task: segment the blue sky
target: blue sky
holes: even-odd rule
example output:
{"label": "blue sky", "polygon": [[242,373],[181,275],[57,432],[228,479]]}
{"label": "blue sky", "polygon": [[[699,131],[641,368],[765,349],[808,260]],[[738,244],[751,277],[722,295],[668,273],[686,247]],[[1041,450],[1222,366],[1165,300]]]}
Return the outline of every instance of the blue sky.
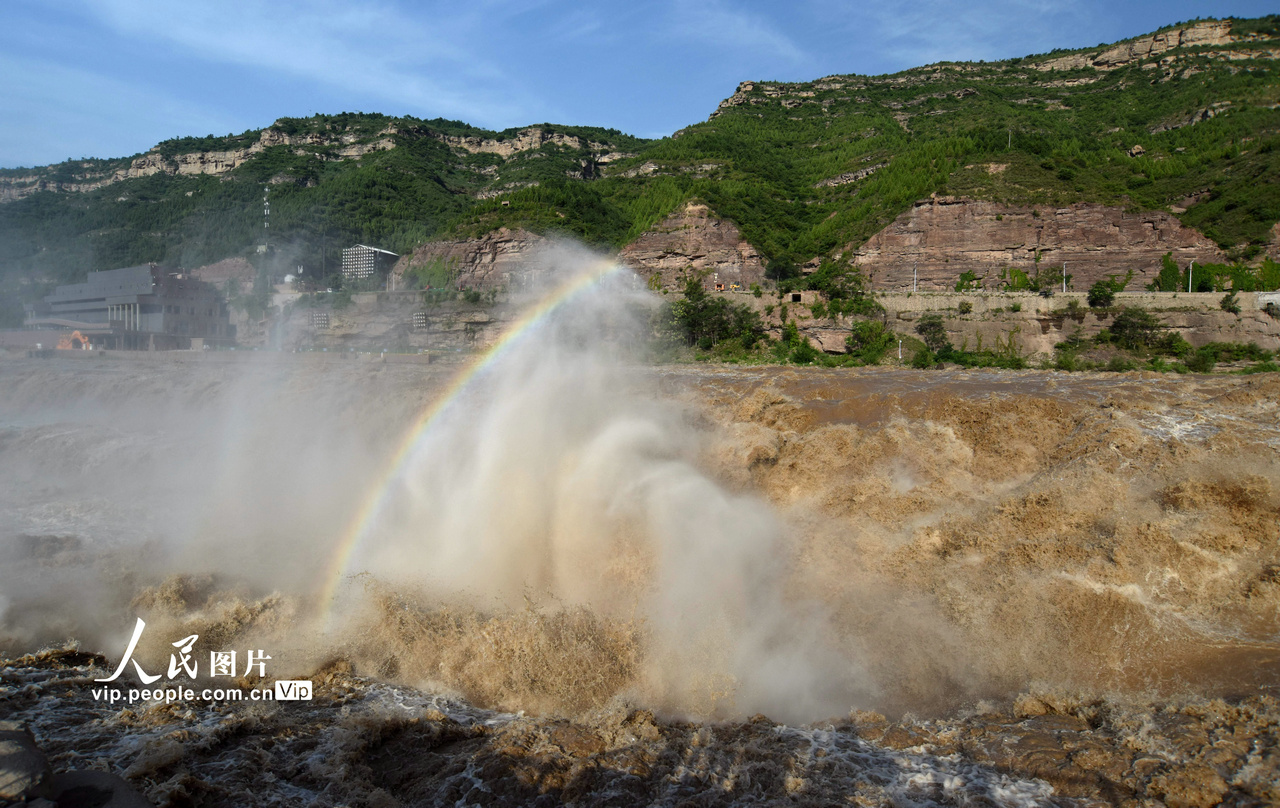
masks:
{"label": "blue sky", "polygon": [[0,0],[0,167],[40,165],[76,158],[129,156],[174,136],[237,133],[266,126],[278,117],[356,111],[457,119],[493,130],[545,121],[610,127],[655,138],[705,118],[743,80],[805,80],[838,73],[881,74],[941,60],[997,59],[1114,41],[1193,17],[1258,16],[1278,11],[1276,0],[1076,0],[913,0],[792,0],[788,2],[673,0],[575,3],[550,0],[503,0],[340,2],[333,0]]}

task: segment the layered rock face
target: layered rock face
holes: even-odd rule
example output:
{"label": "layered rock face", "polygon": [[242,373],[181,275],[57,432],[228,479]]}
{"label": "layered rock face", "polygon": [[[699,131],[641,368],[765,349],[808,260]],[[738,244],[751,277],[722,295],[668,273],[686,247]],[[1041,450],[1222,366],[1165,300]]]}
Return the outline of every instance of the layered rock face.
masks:
{"label": "layered rock face", "polygon": [[[711,288],[720,283],[726,289],[745,288],[764,279],[764,263],[755,248],[742,238],[738,228],[732,222],[713,216],[708,206],[690,202],[682,209],[670,215],[621,250],[619,259],[649,283],[671,289],[679,289],[684,274],[689,270],[705,275],[707,285]],[[650,280],[654,275],[659,279],[655,282]]]}
{"label": "layered rock face", "polygon": [[1186,27],[1157,33],[1120,43],[1097,54],[1074,54],[1031,65],[1037,70],[1068,70],[1089,67],[1106,70],[1113,69],[1181,47],[1230,44],[1237,39],[1230,34],[1233,24],[1231,20],[1197,22]]}
{"label": "layered rock face", "polygon": [[476,137],[440,136],[441,141],[453,147],[469,153],[494,153],[504,158],[508,158],[518,153],[537,149],[549,143],[577,150],[589,150],[597,152],[596,162],[605,164],[630,155],[619,152],[610,152],[607,145],[560,133],[548,133],[540,127],[531,127],[518,132],[514,137],[506,139],[493,139]]}
{"label": "layered rock face", "polygon": [[1129,214],[1122,208],[1080,203],[1067,208],[1005,206],[989,202],[936,198],[921,200],[853,253],[876,289],[910,291],[913,287],[913,266],[919,290],[953,290],[960,275],[969,270],[982,278],[982,288],[999,289],[1001,270],[1013,266],[1034,277],[1038,269],[1065,265],[1074,289],[1086,289],[1098,279],[1135,272],[1128,289],[1140,290],[1159,273],[1163,256],[1169,252],[1181,267],[1191,262],[1221,262],[1226,259],[1213,242],[1161,210]]}
{"label": "layered rock face", "polygon": [[409,269],[442,262],[452,272],[457,288],[483,290],[518,287],[532,275],[549,268],[539,254],[539,249],[549,243],[545,237],[520,229],[513,230],[504,227],[474,239],[429,242],[416,249],[412,255],[401,258],[393,269],[392,275],[396,286],[400,288],[405,272]]}
{"label": "layered rock face", "polygon": [[[80,164],[68,180],[65,176],[55,179],[39,170],[27,175],[0,177],[0,203],[16,201],[41,191],[68,192],[87,192],[125,180],[161,174],[174,175],[223,175],[236,169],[267,149],[279,146],[293,147],[296,154],[311,152],[326,160],[337,161],[360,158],[368,153],[396,149],[395,136],[402,131],[393,125],[373,135],[365,136],[353,133],[292,135],[274,127],[262,130],[257,141],[243,148],[230,150],[193,152],[164,157],[157,148],[131,160],[127,166],[106,168],[87,162]],[[583,179],[593,179],[609,164],[634,155],[612,150],[608,145],[565,134],[548,132],[539,127],[530,127],[505,140],[437,135],[438,139],[462,153],[492,153],[508,159],[521,153],[536,150],[549,143],[566,148],[588,152],[571,176]],[[519,182],[506,184],[478,193],[477,198],[486,198],[538,183]]]}
{"label": "layered rock face", "polygon": [[96,172],[86,163],[84,173],[73,175],[73,181],[52,180],[37,174],[0,180],[0,202],[16,201],[41,191],[68,192],[87,192],[125,180],[161,174],[176,175],[196,175],[205,174],[217,176],[230,172],[265,150],[274,146],[319,147],[335,147],[326,155],[330,160],[355,159],[371,152],[390,150],[396,146],[392,136],[398,131],[393,128],[385,129],[376,140],[361,140],[350,132],[337,137],[325,137],[313,134],[293,136],[279,130],[269,128],[262,131],[258,141],[245,148],[225,151],[192,152],[166,157],[154,149],[132,160],[128,167],[117,169],[109,173]]}

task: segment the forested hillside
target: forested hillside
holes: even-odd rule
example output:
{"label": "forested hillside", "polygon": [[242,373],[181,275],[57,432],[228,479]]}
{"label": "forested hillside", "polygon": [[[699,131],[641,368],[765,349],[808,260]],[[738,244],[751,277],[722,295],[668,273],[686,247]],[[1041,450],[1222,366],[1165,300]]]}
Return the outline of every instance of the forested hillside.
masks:
{"label": "forested hillside", "polygon": [[[1083,201],[1171,211],[1215,240],[1234,257],[1253,258],[1264,248],[1280,212],[1280,56],[1276,19],[1220,25],[1227,43],[1178,47],[1104,68],[1074,65],[1107,50],[1061,52],[998,63],[947,63],[882,77],[834,76],[803,84],[747,82],[708,120],[655,143],[637,157],[612,167],[590,190],[609,215],[599,214],[625,242],[688,197],[695,196],[738,224],[747,239],[780,269],[867,239],[916,200],[937,193],[1014,203],[1068,204]],[[517,219],[542,224],[563,195],[537,188],[512,194],[509,208],[482,202],[457,227],[474,231]]]}
{"label": "forested hillside", "polygon": [[[991,63],[943,63],[888,76],[833,76],[800,84],[746,82],[705,121],[653,142],[609,130],[550,124],[491,133],[459,122],[351,114],[280,120],[264,131],[168,141],[135,158],[0,171],[0,292],[8,299],[1,316],[12,324],[17,301],[95,270],[153,261],[191,267],[237,255],[250,255],[268,239],[277,255],[337,284],[338,249],[360,241],[402,253],[433,237],[478,234],[506,224],[570,232],[591,243],[619,248],[691,197],[735,222],[776,273],[864,241],[919,199],[936,193],[1016,203],[1096,202],[1171,211],[1242,260],[1264,251],[1280,210],[1280,18],[1184,24],[1120,44]],[[263,235],[263,187],[269,188],[271,230]]]}

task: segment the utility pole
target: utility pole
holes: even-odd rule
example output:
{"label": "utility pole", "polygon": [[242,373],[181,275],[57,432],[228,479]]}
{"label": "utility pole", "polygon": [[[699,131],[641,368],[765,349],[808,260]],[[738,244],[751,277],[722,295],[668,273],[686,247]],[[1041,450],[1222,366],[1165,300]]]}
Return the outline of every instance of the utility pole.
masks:
{"label": "utility pole", "polygon": [[1194,258],[1190,263],[1188,270],[1188,293],[1192,293],[1192,276],[1194,265]]}
{"label": "utility pole", "polygon": [[1063,269],[1063,293],[1065,294],[1067,291],[1067,274],[1066,270],[1067,268],[1067,264],[1064,260]]}
{"label": "utility pole", "polygon": [[917,265],[913,263],[913,292],[917,291]]}

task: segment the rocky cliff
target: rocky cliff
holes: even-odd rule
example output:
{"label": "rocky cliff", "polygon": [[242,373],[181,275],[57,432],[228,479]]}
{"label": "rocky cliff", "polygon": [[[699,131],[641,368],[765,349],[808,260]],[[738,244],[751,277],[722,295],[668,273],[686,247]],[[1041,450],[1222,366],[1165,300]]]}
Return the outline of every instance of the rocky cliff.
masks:
{"label": "rocky cliff", "polygon": [[1196,22],[1187,26],[1159,32],[1120,43],[1097,53],[1077,53],[1031,64],[1035,70],[1070,70],[1088,67],[1104,70],[1110,70],[1159,55],[1173,49],[1185,47],[1226,45],[1246,38],[1232,36],[1231,30],[1234,23],[1230,20]]}
{"label": "rocky cliff", "polygon": [[1007,206],[989,202],[943,198],[923,199],[854,252],[855,260],[866,271],[875,289],[909,291],[913,289],[913,267],[919,290],[953,290],[958,277],[967,270],[981,277],[982,288],[998,288],[1003,269],[1014,266],[1034,277],[1039,267],[1066,267],[1074,289],[1084,289],[1101,278],[1135,272],[1129,289],[1141,289],[1159,272],[1162,256],[1169,252],[1182,267],[1191,261],[1220,262],[1226,259],[1211,241],[1163,211],[1128,213],[1123,208],[1083,203],[1064,208]]}
{"label": "rocky cliff", "polygon": [[715,217],[706,205],[691,202],[664,219],[621,250],[619,258],[652,285],[677,290],[682,282],[682,275],[691,268],[697,273],[705,273],[708,284],[722,284],[727,290],[737,286],[743,289],[764,279],[764,264],[753,246],[743,239],[737,227],[730,221]]}
{"label": "rocky cliff", "polygon": [[468,153],[491,153],[507,158],[524,151],[536,150],[549,143],[571,149],[598,152],[596,163],[606,164],[632,155],[611,150],[607,144],[595,142],[572,135],[546,131],[540,127],[529,127],[508,138],[486,138],[471,136],[451,136],[441,135],[439,139],[450,146]]}
{"label": "rocky cliff", "polygon": [[395,148],[394,128],[385,129],[373,139],[362,139],[350,133],[329,137],[314,134],[293,136],[272,127],[262,131],[257,141],[245,148],[221,151],[205,151],[166,155],[157,147],[131,160],[126,167],[104,171],[92,162],[80,163],[78,171],[73,170],[69,179],[49,177],[37,170],[29,175],[0,178],[0,202],[16,201],[39,191],[72,192],[87,192],[125,180],[161,174],[173,176],[202,174],[218,176],[232,171],[267,149],[276,146],[295,146],[298,152],[322,150],[326,159],[336,160],[355,159],[371,152]]}
{"label": "rocky cliff", "polygon": [[[87,192],[129,179],[165,174],[170,176],[203,175],[221,176],[233,171],[269,148],[281,146],[292,147],[296,154],[314,154],[329,162],[356,159],[372,152],[392,150],[398,146],[395,137],[403,131],[392,124],[371,136],[351,132],[293,135],[273,126],[262,131],[257,140],[244,148],[167,154],[158,146],[122,165],[122,161],[86,161],[0,177],[0,203],[19,200],[40,191]],[[551,144],[591,154],[578,164],[575,176],[591,180],[603,166],[634,155],[611,148],[609,144],[565,134],[545,131],[542,127],[529,127],[508,138],[461,137],[439,134],[434,136],[460,154],[493,153],[505,159]],[[537,183],[524,182],[497,187],[477,194],[480,199]],[[69,168],[53,173],[51,168]]]}
{"label": "rocky cliff", "polygon": [[501,228],[481,237],[462,240],[428,242],[398,261],[392,271],[393,283],[398,287],[403,287],[405,271],[439,262],[448,268],[457,287],[463,289],[486,290],[518,286],[531,275],[547,268],[538,258],[538,249],[549,242],[546,238],[525,230]]}
{"label": "rocky cliff", "polygon": [[[742,236],[733,222],[713,216],[706,204],[688,203],[622,249],[618,259],[647,281],[656,276],[652,284],[674,290],[680,287],[684,273],[690,269],[705,276],[708,285],[721,284],[727,289],[744,288],[764,280],[764,265],[758,253]],[[538,250],[549,243],[547,238],[522,229],[510,229],[503,227],[478,238],[434,241],[420,246],[412,255],[401,258],[392,272],[395,286],[403,287],[406,271],[440,262],[449,269],[458,288],[483,290],[518,287],[530,276],[548,269]]]}

